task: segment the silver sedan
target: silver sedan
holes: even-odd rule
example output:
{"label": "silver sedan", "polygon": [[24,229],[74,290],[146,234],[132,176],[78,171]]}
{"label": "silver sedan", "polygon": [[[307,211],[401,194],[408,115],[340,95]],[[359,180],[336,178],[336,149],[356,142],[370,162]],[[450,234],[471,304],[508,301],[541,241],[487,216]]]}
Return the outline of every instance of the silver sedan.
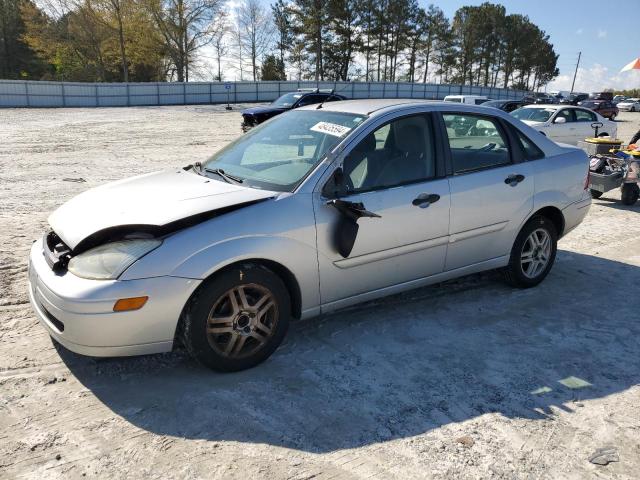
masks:
{"label": "silver sedan", "polygon": [[557,240],[580,223],[590,207],[587,156],[578,149],[560,146],[518,120],[498,110],[447,103],[386,100],[338,102],[294,110],[262,124],[201,163],[127,179],[89,190],[63,205],[49,217],[50,230],[32,245],[29,264],[29,294],[35,313],[53,338],[72,351],[93,356],[120,356],[165,352],[181,342],[201,363],[218,370],[233,371],[253,367],[273,353],[284,338],[291,319],[311,317],[382,296],[489,269],[502,269],[510,282],[517,287],[533,287],[544,279],[555,261]]}

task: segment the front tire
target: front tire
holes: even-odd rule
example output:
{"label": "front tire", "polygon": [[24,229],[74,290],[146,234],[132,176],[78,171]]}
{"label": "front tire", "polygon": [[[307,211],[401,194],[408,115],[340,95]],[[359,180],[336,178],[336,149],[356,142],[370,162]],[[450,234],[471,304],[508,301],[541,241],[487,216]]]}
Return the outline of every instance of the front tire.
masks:
{"label": "front tire", "polygon": [[637,183],[624,183],[621,188],[621,200],[624,205],[634,205],[640,196],[640,188]]}
{"label": "front tire", "polygon": [[557,249],[557,239],[558,235],[555,226],[547,217],[537,216],[528,221],[518,235],[513,245],[508,266],[504,269],[506,280],[512,285],[519,288],[529,288],[538,285],[547,275],[551,269],[555,260]]}
{"label": "front tire", "polygon": [[185,310],[182,321],[182,341],[190,355],[206,366],[217,371],[229,372],[247,369],[257,365],[265,360],[277,349],[287,332],[291,315],[291,303],[288,291],[281,278],[264,266],[248,264],[231,268],[205,281],[190,300]]}

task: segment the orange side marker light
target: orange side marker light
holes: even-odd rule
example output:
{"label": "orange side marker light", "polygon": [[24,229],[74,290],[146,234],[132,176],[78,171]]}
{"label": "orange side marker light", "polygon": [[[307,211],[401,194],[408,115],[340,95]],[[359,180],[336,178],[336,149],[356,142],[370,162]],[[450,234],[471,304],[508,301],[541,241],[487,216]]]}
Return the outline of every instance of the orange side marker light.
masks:
{"label": "orange side marker light", "polygon": [[148,299],[148,296],[143,296],[141,297],[137,297],[120,299],[115,302],[113,309],[114,312],[118,312],[127,311],[137,310],[143,307],[146,303]]}

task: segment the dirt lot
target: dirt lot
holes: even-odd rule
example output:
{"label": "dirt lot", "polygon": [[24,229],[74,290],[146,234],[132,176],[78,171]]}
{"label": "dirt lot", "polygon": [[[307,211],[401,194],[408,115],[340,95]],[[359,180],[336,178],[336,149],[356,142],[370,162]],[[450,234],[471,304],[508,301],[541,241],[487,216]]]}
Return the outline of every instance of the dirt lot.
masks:
{"label": "dirt lot", "polygon": [[[561,241],[557,264],[543,285],[527,291],[512,290],[494,272],[425,288],[322,318],[294,324],[284,344],[268,362],[250,371],[224,375],[206,371],[180,353],[135,358],[98,360],[82,357],[55,347],[32,313],[27,300],[26,267],[28,248],[45,228],[48,213],[75,194],[104,182],[156,169],[186,165],[203,158],[239,134],[240,114],[212,106],[114,109],[0,110],[0,427],[0,478],[237,478],[318,479],[341,478],[482,478],[535,479],[638,478],[640,465],[640,205],[623,207],[616,192],[595,202],[585,222]],[[619,461],[597,467],[587,459],[600,447],[614,447]],[[621,114],[620,133],[626,141],[640,124],[640,114]]]}

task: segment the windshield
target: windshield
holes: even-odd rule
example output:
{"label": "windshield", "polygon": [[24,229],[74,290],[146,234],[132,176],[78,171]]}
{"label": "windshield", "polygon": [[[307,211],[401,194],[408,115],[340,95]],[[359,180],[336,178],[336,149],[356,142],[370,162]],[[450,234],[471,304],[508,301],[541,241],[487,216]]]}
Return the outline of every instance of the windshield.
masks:
{"label": "windshield", "polygon": [[551,116],[555,111],[554,109],[544,108],[521,108],[511,112],[511,116],[512,115],[520,120],[525,120],[537,122],[544,122],[548,121]]}
{"label": "windshield", "polygon": [[304,95],[301,93],[288,93],[283,95],[277,99],[272,103],[273,106],[282,107],[290,107],[294,105],[296,101]]}
{"label": "windshield", "polygon": [[[242,180],[242,184],[251,187],[279,191],[292,191],[307,174],[323,159],[324,155],[353,129],[365,120],[366,116],[318,110],[293,110],[277,117],[253,129],[233,142],[217,153],[204,163],[204,169],[221,169],[227,174]],[[214,174],[213,178],[223,180]]]}

